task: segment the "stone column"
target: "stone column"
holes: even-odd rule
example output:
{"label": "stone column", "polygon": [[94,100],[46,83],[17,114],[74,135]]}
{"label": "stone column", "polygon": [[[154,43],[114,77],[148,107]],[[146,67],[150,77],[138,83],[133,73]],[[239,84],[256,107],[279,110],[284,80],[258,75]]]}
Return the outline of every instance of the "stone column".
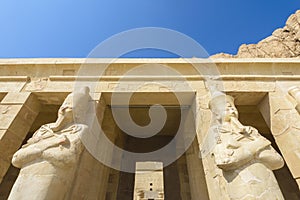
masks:
{"label": "stone column", "polygon": [[196,200],[200,198],[201,196],[201,200],[209,200],[206,181],[203,167],[202,160],[199,156],[199,148],[197,140],[194,140],[193,144],[191,146],[186,153],[186,159],[187,167],[189,178],[189,183],[190,187],[191,197],[192,200]]}
{"label": "stone column", "polygon": [[181,114],[184,120],[184,126],[183,135],[177,141],[177,152],[181,152],[185,151],[185,154],[181,155],[181,157],[177,159],[176,163],[178,172],[178,176],[180,183],[180,194],[182,200],[198,199],[199,195],[203,196],[207,195],[207,189],[205,185],[206,192],[204,192],[199,183],[206,180],[203,175],[202,179],[200,178],[203,173],[203,169],[199,171],[197,164],[202,162],[200,158],[198,153],[197,156],[194,150],[194,144],[199,149],[197,142],[195,138],[195,122],[193,109],[196,107],[192,106],[191,108],[184,110]]}
{"label": "stone column", "polygon": [[107,188],[106,195],[106,199],[111,200],[115,200],[117,199],[118,189],[119,183],[120,173],[119,171],[114,169],[110,169],[110,171],[109,175]]}
{"label": "stone column", "polygon": [[[110,170],[107,187],[106,194],[107,199],[109,199],[113,200],[117,199],[118,193],[119,184],[119,180],[121,176],[120,173],[122,173],[118,170],[114,169],[111,168]],[[124,148],[125,142],[125,137],[126,137],[119,128],[116,128],[114,133],[116,137],[115,141],[115,145],[116,145],[121,148]],[[116,153],[114,152],[112,157],[113,157],[112,163],[120,163],[121,157],[123,155],[116,155]]]}
{"label": "stone column", "polygon": [[[76,173],[76,178],[74,182],[72,190],[69,199],[94,199],[92,198],[100,199],[106,199],[107,191],[108,184],[109,180],[109,176],[111,169],[103,164],[94,157],[91,153],[103,153],[108,158],[112,158],[113,152],[103,146],[97,141],[91,141],[91,147],[86,147],[81,156],[80,161],[79,167]],[[117,134],[117,127],[113,119],[110,109],[106,107],[104,100],[101,97],[97,107],[98,124],[101,124],[101,127],[107,137],[113,142],[116,138]],[[100,130],[96,130],[95,134],[100,134]],[[90,153],[89,150],[95,151]],[[92,147],[95,149],[88,149]]]}
{"label": "stone column", "polygon": [[1,182],[8,169],[10,165],[13,154],[18,150],[26,136],[39,112],[40,108],[40,105],[37,99],[32,93],[28,92],[9,92],[0,103],[0,122],[1,120],[0,129],[0,153],[1,151],[0,160],[0,182]]}
{"label": "stone column", "polygon": [[176,162],[178,171],[178,175],[180,183],[180,188],[181,200],[190,200],[191,198],[191,196],[189,184],[189,176],[187,166],[187,162],[185,154],[184,153]]}
{"label": "stone column", "polygon": [[[289,169],[297,183],[300,189],[300,116],[292,102],[288,98],[288,94],[281,91],[277,91],[275,92],[270,92],[262,101],[259,106],[261,112],[272,133],[279,148]],[[298,94],[293,93],[295,97],[299,97]]]}
{"label": "stone column", "polygon": [[[113,143],[115,144],[117,138],[119,134],[119,130],[114,120],[111,109],[110,108],[106,108],[105,112],[103,117],[102,128],[105,132],[106,137]],[[109,181],[109,176],[111,171],[110,167],[104,165],[98,161],[101,166],[101,184],[99,188],[102,188],[98,194],[98,199],[113,199],[113,196],[116,195],[111,192],[108,188],[110,186]],[[111,161],[112,163],[114,153],[113,150],[109,150],[108,148],[102,147],[103,151],[107,152],[106,153],[107,159]]]}

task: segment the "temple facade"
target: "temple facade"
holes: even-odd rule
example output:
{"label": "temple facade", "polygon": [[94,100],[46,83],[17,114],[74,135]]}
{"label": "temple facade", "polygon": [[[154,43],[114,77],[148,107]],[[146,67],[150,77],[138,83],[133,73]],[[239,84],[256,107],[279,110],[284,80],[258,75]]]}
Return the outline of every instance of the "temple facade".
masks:
{"label": "temple facade", "polygon": [[[69,199],[136,200],[165,199],[169,200],[272,199],[300,200],[300,60],[296,58],[268,58],[160,59],[58,59],[0,59],[0,199]],[[161,115],[150,114],[156,107],[164,108],[165,122],[155,135],[150,135],[143,129],[133,134],[126,125],[132,122],[140,127],[145,127]],[[129,154],[109,148],[98,136],[100,129],[95,128],[91,129],[88,106],[92,102],[94,113],[106,139],[113,145],[121,149],[140,155],[133,159],[127,158]],[[174,144],[171,149],[172,155],[148,156],[148,153],[158,151],[168,144]],[[128,109],[130,120],[122,116],[122,109]],[[91,130],[98,141],[85,137]]]}

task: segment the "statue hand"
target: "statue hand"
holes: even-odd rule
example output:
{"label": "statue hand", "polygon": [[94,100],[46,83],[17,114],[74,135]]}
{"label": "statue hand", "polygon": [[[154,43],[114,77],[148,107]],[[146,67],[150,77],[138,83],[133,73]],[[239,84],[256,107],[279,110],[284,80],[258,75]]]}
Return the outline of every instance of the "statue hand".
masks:
{"label": "statue hand", "polygon": [[253,142],[249,143],[249,144],[251,147],[252,151],[256,154],[260,152],[262,150],[271,145],[271,142],[263,137],[262,136],[260,137],[255,139]]}
{"label": "statue hand", "polygon": [[263,150],[261,152],[260,151],[256,157],[259,161],[266,165],[266,166],[272,170],[274,170],[282,168],[284,165],[284,161],[280,154],[275,151],[271,146],[269,146]]}
{"label": "statue hand", "polygon": [[241,133],[243,133],[249,135],[255,131],[256,129],[250,126],[244,126],[242,130],[241,129]]}
{"label": "statue hand", "polygon": [[60,137],[59,135],[57,139],[59,140],[57,140],[59,145],[60,144],[68,143],[69,140],[68,139],[65,135],[60,135]]}
{"label": "statue hand", "polygon": [[253,157],[249,152],[233,152],[232,155],[228,155],[225,157],[220,158],[216,159],[215,160],[217,166],[221,169],[228,171],[228,170],[232,170],[236,169],[245,164],[254,158]]}
{"label": "statue hand", "polygon": [[28,138],[27,144],[32,144],[37,142],[41,139],[38,137],[33,137],[29,139]]}
{"label": "statue hand", "polygon": [[28,147],[28,146],[36,143],[42,140],[43,138],[39,136],[35,136],[31,137],[30,139],[28,139],[26,144],[22,145],[22,148]]}

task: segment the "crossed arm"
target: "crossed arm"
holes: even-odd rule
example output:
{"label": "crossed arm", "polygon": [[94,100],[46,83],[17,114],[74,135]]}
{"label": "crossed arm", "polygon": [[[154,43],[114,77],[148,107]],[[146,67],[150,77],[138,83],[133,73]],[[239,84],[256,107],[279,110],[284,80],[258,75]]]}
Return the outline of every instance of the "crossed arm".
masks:
{"label": "crossed arm", "polygon": [[46,139],[41,140],[37,140],[37,142],[26,145],[17,151],[13,156],[12,160],[12,164],[16,167],[20,168],[29,163],[42,156],[43,151],[52,147],[59,146],[59,145],[68,143],[68,140],[66,136],[62,135],[58,136],[54,135]]}

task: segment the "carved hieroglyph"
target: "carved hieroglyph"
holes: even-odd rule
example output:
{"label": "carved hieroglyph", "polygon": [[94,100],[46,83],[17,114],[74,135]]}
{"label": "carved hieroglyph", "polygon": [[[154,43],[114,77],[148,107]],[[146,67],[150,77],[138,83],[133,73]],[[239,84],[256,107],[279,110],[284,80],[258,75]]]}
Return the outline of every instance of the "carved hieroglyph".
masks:
{"label": "carved hieroglyph", "polygon": [[44,125],[38,130],[34,134],[21,149],[16,152],[13,157],[12,162],[13,165],[21,169],[20,173],[14,185],[9,197],[10,200],[30,200],[40,200],[44,199],[51,200],[65,199],[69,189],[70,189],[78,161],[80,155],[84,148],[80,138],[82,134],[86,134],[88,129],[86,125],[83,124],[88,103],[90,99],[89,92],[86,87],[84,91],[71,93],[65,100],[58,112],[58,120],[54,123]]}
{"label": "carved hieroglyph", "polygon": [[210,107],[214,115],[215,125],[211,127],[210,133],[215,135],[216,143],[213,153],[216,165],[222,170],[225,183],[225,189],[230,199],[238,200],[239,199],[284,199],[281,192],[272,170],[281,168],[284,164],[282,157],[271,147],[271,142],[261,136],[255,128],[249,126],[245,126],[240,123],[238,119],[238,113],[234,103],[233,97],[219,93],[212,97],[210,103]]}

